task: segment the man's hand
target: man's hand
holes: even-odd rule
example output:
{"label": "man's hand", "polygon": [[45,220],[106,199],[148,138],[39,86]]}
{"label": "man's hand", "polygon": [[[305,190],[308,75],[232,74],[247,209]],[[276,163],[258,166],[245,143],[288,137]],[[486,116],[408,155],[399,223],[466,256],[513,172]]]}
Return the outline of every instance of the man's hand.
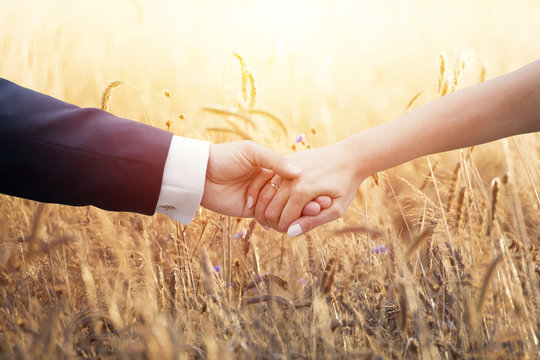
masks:
{"label": "man's hand", "polygon": [[[257,195],[266,183],[276,174],[286,179],[294,179],[300,175],[300,169],[287,161],[285,157],[276,152],[250,141],[241,141],[237,142],[211,145],[206,175],[206,180],[201,205],[210,210],[226,215],[241,217],[254,217]],[[317,215],[323,207],[328,207],[331,201],[323,196],[315,202],[308,203],[304,209],[302,214]],[[254,196],[248,196],[248,192]]]}

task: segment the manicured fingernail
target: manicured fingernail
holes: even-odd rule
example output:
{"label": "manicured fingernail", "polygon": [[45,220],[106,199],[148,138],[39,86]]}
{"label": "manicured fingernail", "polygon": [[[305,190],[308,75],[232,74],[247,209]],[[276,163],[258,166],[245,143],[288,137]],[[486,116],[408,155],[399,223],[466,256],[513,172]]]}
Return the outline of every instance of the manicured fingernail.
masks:
{"label": "manicured fingernail", "polygon": [[287,233],[289,237],[294,237],[298,236],[302,234],[302,230],[300,225],[299,224],[295,224],[288,229]]}
{"label": "manicured fingernail", "polygon": [[287,164],[286,167],[287,171],[291,174],[297,175],[295,174],[300,174],[301,170],[299,167],[292,164]]}
{"label": "manicured fingernail", "polygon": [[267,226],[263,226],[264,229],[268,231],[268,230],[271,228]]}
{"label": "manicured fingernail", "polygon": [[247,208],[250,209],[253,207],[253,203],[254,201],[252,196],[248,196],[247,201]]}

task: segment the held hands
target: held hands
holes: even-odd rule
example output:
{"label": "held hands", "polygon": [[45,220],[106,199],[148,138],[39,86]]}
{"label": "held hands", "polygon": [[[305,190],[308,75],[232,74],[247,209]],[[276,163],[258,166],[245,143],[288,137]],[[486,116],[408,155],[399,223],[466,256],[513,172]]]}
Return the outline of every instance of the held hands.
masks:
{"label": "held hands", "polygon": [[[264,226],[268,226],[282,232],[287,231],[289,236],[294,237],[302,234],[318,226],[341,217],[353,200],[358,188],[367,175],[353,167],[351,157],[356,156],[347,149],[347,142],[343,141],[326,147],[309,150],[291,154],[285,157],[286,161],[299,167],[302,171],[294,177],[285,178],[278,172],[272,176],[266,173],[255,181],[257,185],[250,188],[247,195],[255,200],[255,217]],[[316,199],[322,210],[318,213],[306,213],[303,209],[312,199]],[[330,197],[319,197],[323,194]]]}
{"label": "held hands", "polygon": [[[211,145],[207,168],[205,185],[201,205],[210,210],[226,215],[242,217],[255,217],[257,196],[261,190],[273,176],[277,176],[281,179],[293,180],[300,175],[300,168],[292,164],[291,160],[269,149],[250,141],[241,141],[229,143]],[[329,205],[331,201],[328,197],[324,196],[304,203],[305,207],[299,211],[305,216],[313,216]]]}

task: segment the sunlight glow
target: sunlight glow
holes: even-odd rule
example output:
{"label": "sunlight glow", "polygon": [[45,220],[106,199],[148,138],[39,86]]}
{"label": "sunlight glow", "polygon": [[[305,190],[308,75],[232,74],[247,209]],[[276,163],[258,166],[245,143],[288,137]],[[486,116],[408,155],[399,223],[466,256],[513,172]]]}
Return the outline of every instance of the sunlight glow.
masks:
{"label": "sunlight glow", "polygon": [[286,0],[262,0],[259,7],[262,17],[267,19],[268,30],[274,31],[296,31],[308,29],[316,25],[320,8],[317,4],[317,2],[306,0],[290,1]]}

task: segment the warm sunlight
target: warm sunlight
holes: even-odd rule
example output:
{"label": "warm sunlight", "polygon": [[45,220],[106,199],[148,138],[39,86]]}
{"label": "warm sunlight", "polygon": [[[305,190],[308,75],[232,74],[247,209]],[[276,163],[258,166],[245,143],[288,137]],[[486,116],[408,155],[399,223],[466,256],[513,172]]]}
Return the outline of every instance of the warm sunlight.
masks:
{"label": "warm sunlight", "polygon": [[540,170],[540,60],[540,0],[525,0],[0,0],[0,359],[142,359],[157,360],[302,359],[537,359],[540,340]]}

